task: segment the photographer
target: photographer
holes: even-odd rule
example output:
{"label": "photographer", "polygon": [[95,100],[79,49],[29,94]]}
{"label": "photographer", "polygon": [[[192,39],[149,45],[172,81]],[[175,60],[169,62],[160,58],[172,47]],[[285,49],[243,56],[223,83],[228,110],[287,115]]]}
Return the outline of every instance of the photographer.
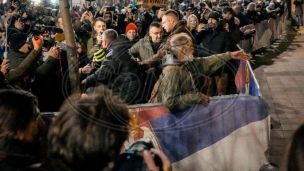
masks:
{"label": "photographer", "polygon": [[[208,19],[208,23],[209,29],[202,31],[200,34],[203,40],[202,41],[199,46],[199,55],[200,57],[204,57],[216,54],[232,51],[233,43],[230,36],[224,28],[224,24],[219,21],[224,21],[219,19],[221,18],[221,17],[219,13],[215,11],[214,11],[209,14]],[[209,96],[220,95],[226,95],[227,93],[228,82],[229,76],[226,70],[224,69],[228,67],[223,66],[223,68],[221,68],[216,71],[212,74],[209,76],[214,79],[213,82],[215,82],[217,90],[217,95],[215,92],[211,91],[210,92]],[[212,91],[212,88],[214,89],[211,82],[210,88],[211,88]]]}
{"label": "photographer", "polygon": [[12,15],[10,19],[10,26],[9,24],[7,32],[8,36],[8,39],[7,39],[10,44],[10,37],[12,34],[19,33],[23,32],[24,28],[24,22],[22,18],[20,17],[22,16],[16,15]]}
{"label": "photographer", "polygon": [[236,43],[237,45],[241,39],[241,33],[239,27],[239,20],[237,18],[233,17],[233,9],[230,7],[224,7],[222,10],[222,16],[225,23],[224,27],[230,36],[230,37],[232,41],[233,46],[235,47]]}
{"label": "photographer", "polygon": [[42,47],[43,37],[41,36],[36,36],[31,39],[33,43],[34,48],[30,53],[29,48],[29,39],[27,34],[23,33],[16,33],[11,36],[11,45],[12,51],[8,53],[8,58],[10,61],[10,70],[5,76],[9,83],[13,86],[18,89],[24,89],[26,90],[31,88],[31,84],[34,78],[39,75],[44,76],[53,71],[53,70],[58,64],[58,56],[59,52],[57,48],[52,48],[49,52],[49,58],[41,65],[37,67],[37,63],[40,58],[40,52]]}

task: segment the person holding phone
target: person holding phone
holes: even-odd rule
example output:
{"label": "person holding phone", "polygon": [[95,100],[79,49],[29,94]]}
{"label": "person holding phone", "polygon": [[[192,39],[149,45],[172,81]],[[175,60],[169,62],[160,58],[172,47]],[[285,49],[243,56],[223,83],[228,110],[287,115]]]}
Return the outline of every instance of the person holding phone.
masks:
{"label": "person holding phone", "polygon": [[91,37],[88,41],[87,46],[87,57],[90,59],[92,59],[95,51],[96,49],[100,49],[101,48],[102,38],[102,33],[107,29],[105,20],[99,17],[94,20],[93,25],[94,32]]}

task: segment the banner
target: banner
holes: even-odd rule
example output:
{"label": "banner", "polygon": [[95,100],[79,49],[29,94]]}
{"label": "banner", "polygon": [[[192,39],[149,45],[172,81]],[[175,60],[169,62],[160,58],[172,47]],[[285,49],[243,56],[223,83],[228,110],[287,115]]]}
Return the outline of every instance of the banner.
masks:
{"label": "banner", "polygon": [[224,170],[228,171],[239,170],[258,170],[262,164],[266,163],[267,159],[264,153],[268,150],[269,134],[270,129],[269,124],[270,117],[266,103],[258,96],[239,96],[228,96],[225,98],[212,98],[210,104],[206,107],[202,105],[195,105],[190,108],[175,114],[171,114],[166,108],[160,105],[130,108],[130,111],[133,118],[132,123],[133,128],[129,138],[124,144],[126,148],[135,141],[140,138],[148,138],[152,139],[154,146],[162,150],[168,157],[173,164],[173,170],[189,170],[193,171],[210,170]]}

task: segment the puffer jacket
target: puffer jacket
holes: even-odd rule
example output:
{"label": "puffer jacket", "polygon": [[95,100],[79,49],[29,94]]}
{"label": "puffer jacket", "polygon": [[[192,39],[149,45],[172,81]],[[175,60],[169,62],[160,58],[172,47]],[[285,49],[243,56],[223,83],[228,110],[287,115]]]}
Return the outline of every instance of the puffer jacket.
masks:
{"label": "puffer jacket", "polygon": [[126,40],[124,36],[120,36],[111,42],[110,43],[106,50],[106,57],[102,63],[100,68],[93,74],[87,77],[86,82],[87,86],[97,86],[100,84],[104,84],[123,100],[129,104],[134,104],[140,94],[141,78],[141,71],[139,65],[128,51],[128,49],[132,46],[132,42]]}

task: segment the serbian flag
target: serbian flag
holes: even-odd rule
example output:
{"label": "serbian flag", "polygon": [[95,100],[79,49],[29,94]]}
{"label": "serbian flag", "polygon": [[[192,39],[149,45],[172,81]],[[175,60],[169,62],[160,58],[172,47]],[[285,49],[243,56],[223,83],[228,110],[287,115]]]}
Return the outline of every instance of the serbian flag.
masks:
{"label": "serbian flag", "polygon": [[142,106],[135,106],[129,108],[132,118],[132,130],[129,138],[124,145],[126,149],[139,138],[150,138],[156,148],[160,149],[167,155],[173,166],[173,170],[189,170],[193,171],[210,170],[230,171],[239,170],[259,170],[262,164],[267,163],[267,158],[265,154],[268,148],[270,130],[269,123],[270,115],[266,104],[259,96],[241,95],[234,96],[218,97],[212,98],[210,103],[207,107],[199,104],[174,114],[170,113],[164,106],[154,104]]}
{"label": "serbian flag", "polygon": [[239,93],[244,94],[246,91],[246,61],[241,60],[238,62],[240,62],[237,73],[236,74],[235,78],[235,82],[237,89]]}

